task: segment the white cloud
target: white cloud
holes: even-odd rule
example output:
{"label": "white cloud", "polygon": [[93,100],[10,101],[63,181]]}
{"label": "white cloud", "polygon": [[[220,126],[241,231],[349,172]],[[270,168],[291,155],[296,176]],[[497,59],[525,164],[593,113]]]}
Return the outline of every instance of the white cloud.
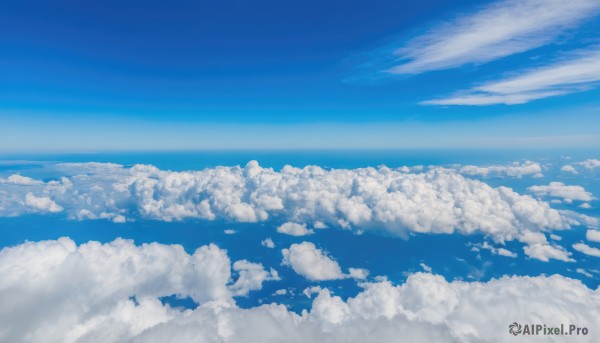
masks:
{"label": "white cloud", "polygon": [[369,274],[369,272],[367,269],[361,268],[349,268],[348,275],[350,277],[359,280],[366,280]]}
{"label": "white cloud", "polygon": [[419,264],[424,271],[430,273],[432,272],[432,268],[424,263],[421,263]]}
{"label": "white cloud", "polygon": [[554,38],[566,29],[577,26],[581,21],[596,14],[600,7],[597,1],[591,0],[562,1],[558,0],[510,0],[497,2],[469,15],[458,16],[455,20],[438,25],[427,33],[416,38],[394,53],[403,62],[387,70],[394,74],[415,74],[433,70],[447,69],[470,63],[479,64],[532,49],[552,42]]}
{"label": "white cloud", "polygon": [[583,201],[590,201],[594,199],[591,193],[586,191],[583,187],[579,186],[566,185],[561,182],[550,182],[550,185],[539,185],[528,187],[528,190],[532,192],[538,196],[549,196],[561,198],[566,202],[570,203],[574,200]]}
{"label": "white cloud", "polygon": [[25,203],[30,209],[34,211],[55,213],[63,211],[63,208],[54,202],[53,200],[46,196],[37,197],[31,193],[27,193],[25,197]]}
{"label": "white cloud", "polygon": [[577,244],[573,244],[573,248],[578,251],[589,256],[600,257],[600,249],[588,246],[587,244],[583,243],[575,243]]}
{"label": "white cloud", "polygon": [[591,242],[600,242],[600,231],[594,230],[587,230],[586,235],[586,239]]}
{"label": "white cloud", "polygon": [[275,271],[272,267],[268,273],[264,268],[262,264],[258,263],[253,263],[246,260],[235,261],[233,265],[233,270],[239,274],[238,278],[234,284],[230,286],[230,289],[235,296],[246,296],[250,291],[262,289],[263,282],[268,281],[274,281],[281,280],[276,270]]}
{"label": "white cloud", "polygon": [[562,237],[554,234],[551,234],[549,235],[552,240],[561,241],[562,239]]}
{"label": "white cloud", "polygon": [[23,186],[32,185],[39,185],[44,183],[41,181],[30,178],[31,177],[22,176],[19,174],[13,174],[6,178],[0,178],[0,183],[3,183],[17,185],[25,185]]}
{"label": "white cloud", "polygon": [[592,169],[600,168],[600,160],[596,159],[588,159],[586,160],[581,162],[575,163],[582,166],[587,169],[594,170]]}
{"label": "white cloud", "polygon": [[225,229],[224,232],[224,234],[228,235],[232,235],[237,233],[237,231],[232,229]]}
{"label": "white cloud", "polygon": [[280,290],[276,290],[273,294],[274,295],[280,296],[285,295],[287,294],[287,290],[285,289],[278,289]]}
{"label": "white cloud", "polygon": [[270,237],[269,237],[262,241],[261,240],[261,245],[268,248],[272,249],[276,246],[275,245],[273,241]]}
{"label": "white cloud", "polygon": [[[515,338],[507,333],[508,325],[518,319],[521,323],[574,324],[591,328],[600,327],[600,291],[589,289],[579,281],[561,276],[508,277],[482,282],[446,281],[443,277],[426,273],[410,274],[404,284],[394,285],[387,281],[363,284],[363,291],[345,301],[325,289],[314,288],[304,291],[309,295],[318,293],[310,309],[297,314],[276,303],[245,309],[237,307],[227,286],[230,279],[230,262],[224,251],[213,245],[201,247],[191,256],[180,246],[154,243],[138,246],[120,239],[105,245],[93,242],[77,247],[70,239],[25,244],[1,250],[0,258],[0,340],[10,342],[166,342],[186,342],[200,338],[207,342],[306,342],[396,342],[399,337],[408,341],[439,341],[450,342],[483,341],[512,342]],[[160,302],[159,297],[173,295],[195,298],[201,305],[190,310],[173,308]],[[576,337],[583,342],[598,341],[598,332],[591,330],[588,335]],[[239,270],[260,270],[250,263],[250,267]]]}
{"label": "white cloud", "polygon": [[293,236],[301,236],[310,235],[314,233],[314,231],[310,229],[307,229],[306,224],[300,224],[291,222],[287,222],[277,227],[277,232]]}
{"label": "white cloud", "polygon": [[[514,337],[508,333],[508,325],[516,320],[515,315],[524,323],[578,323],[589,328],[598,327],[600,311],[597,291],[590,290],[578,281],[559,276],[543,277],[507,277],[485,283],[456,281],[448,282],[441,277],[429,274],[418,273],[410,276],[404,284],[396,286],[386,282],[365,285],[365,290],[356,296],[345,301],[325,289],[320,291],[310,310],[300,315],[293,314],[280,305],[272,304],[250,309],[240,309],[232,307],[200,308],[186,316],[179,316],[167,323],[150,328],[136,337],[139,341],[158,342],[169,340],[184,341],[189,337],[213,337],[217,341],[356,342],[374,341],[381,342],[396,342],[400,336],[404,340],[414,342],[457,342],[486,341],[509,342],[514,341]],[[578,340],[590,342],[597,338],[597,334],[592,329],[587,336],[578,336]]]}
{"label": "white cloud", "polygon": [[568,173],[578,174],[577,170],[571,165],[563,165],[560,170],[564,172],[570,172]]}
{"label": "white cloud", "polygon": [[506,187],[494,188],[479,180],[470,179],[451,169],[436,167],[415,174],[383,167],[371,168],[326,170],[317,166],[298,168],[287,166],[280,171],[260,167],[256,161],[251,161],[244,167],[220,167],[184,172],[162,171],[152,166],[138,165],[128,168],[115,165],[105,168],[95,164],[82,167],[68,165],[76,171],[83,168],[87,172],[27,186],[0,182],[0,193],[7,195],[0,197],[0,216],[15,216],[34,210],[25,204],[27,195],[32,199],[45,199],[39,205],[50,211],[62,208],[69,218],[78,220],[103,219],[117,221],[140,218],[168,221],[196,218],[207,220],[224,220],[242,222],[266,221],[273,218],[303,226],[343,228],[357,232],[384,232],[393,236],[408,237],[410,233],[461,234],[482,234],[499,243],[516,239],[528,233],[567,229],[577,225],[597,226],[597,219],[571,212],[552,209],[548,203],[517,193]]}
{"label": "white cloud", "polygon": [[313,295],[318,294],[321,292],[322,288],[319,286],[310,286],[312,287],[308,287],[303,290],[303,294],[308,298],[312,298]]}
{"label": "white cloud", "polygon": [[581,203],[583,204],[579,205],[580,208],[586,209],[590,209],[593,207],[588,203]]}
{"label": "white cloud", "polygon": [[542,169],[539,163],[531,161],[526,161],[522,163],[516,162],[509,165],[501,165],[479,166],[469,165],[461,167],[458,172],[465,175],[487,177],[502,177],[506,176],[520,178],[524,176],[531,176],[535,178],[543,177]]}
{"label": "white cloud", "polygon": [[556,245],[544,244],[531,244],[523,248],[526,255],[544,262],[547,262],[551,259],[555,259],[567,262],[574,262],[575,260],[570,257],[572,254],[564,249],[564,248]]}
{"label": "white cloud", "polygon": [[290,266],[296,273],[305,277],[309,280],[316,281],[342,279],[346,277],[338,263],[319,249],[311,242],[304,242],[297,244],[293,244],[287,249],[282,249],[283,259],[283,265]]}
{"label": "white cloud", "polygon": [[472,250],[474,251],[478,251],[481,249],[489,250],[492,254],[497,255],[508,257],[516,258],[518,255],[506,249],[501,247],[497,248],[489,244],[489,243],[485,241],[482,243],[477,243],[472,245]]}
{"label": "white cloud", "polygon": [[581,53],[573,57],[546,66],[524,71],[518,75],[502,80],[487,83],[464,92],[445,98],[425,101],[421,104],[432,105],[481,105],[504,104],[509,105],[526,103],[534,100],[588,90],[595,87],[596,82],[600,81],[600,48],[596,48]]}
{"label": "white cloud", "polygon": [[581,268],[577,268],[576,271],[578,273],[590,278],[593,278],[593,275],[585,270],[586,269]]}

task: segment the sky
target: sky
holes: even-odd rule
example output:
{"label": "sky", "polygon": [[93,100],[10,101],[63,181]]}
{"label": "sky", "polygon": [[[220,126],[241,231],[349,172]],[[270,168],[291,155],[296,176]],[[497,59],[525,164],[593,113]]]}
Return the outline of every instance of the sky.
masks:
{"label": "sky", "polygon": [[0,148],[3,152],[234,149],[370,148],[509,147],[599,147],[597,82],[600,78],[598,30],[600,7],[596,1],[580,0],[571,2],[501,1],[431,1],[315,2],[258,1],[178,1],[167,3],[156,1],[66,1],[59,4],[43,1],[3,2],[0,6]]}
{"label": "sky", "polygon": [[21,1],[0,1],[0,342],[98,343],[169,342],[243,343],[248,342],[506,342],[540,340],[556,342],[600,342],[600,93],[600,2],[596,0],[396,1],[234,1],[230,0],[158,1]]}

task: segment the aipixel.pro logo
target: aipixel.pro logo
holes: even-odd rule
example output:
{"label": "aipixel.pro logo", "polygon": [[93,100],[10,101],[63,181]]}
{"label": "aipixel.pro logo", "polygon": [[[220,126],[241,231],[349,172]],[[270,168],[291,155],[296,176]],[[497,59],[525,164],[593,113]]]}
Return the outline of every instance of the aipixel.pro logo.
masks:
{"label": "aipixel.pro logo", "polygon": [[544,324],[521,324],[514,322],[509,325],[509,333],[515,336],[522,335],[539,335],[548,336],[553,335],[557,336],[564,335],[588,335],[588,328],[584,327],[580,327],[575,325],[569,324],[568,325],[562,324],[558,326],[548,326]]}

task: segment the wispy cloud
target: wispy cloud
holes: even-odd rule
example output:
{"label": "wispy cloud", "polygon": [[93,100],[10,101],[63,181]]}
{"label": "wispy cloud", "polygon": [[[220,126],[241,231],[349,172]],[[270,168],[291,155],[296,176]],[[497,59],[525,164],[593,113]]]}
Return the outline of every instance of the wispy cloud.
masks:
{"label": "wispy cloud", "polygon": [[600,47],[595,47],[563,60],[547,66],[523,71],[519,75],[481,85],[470,90],[461,92],[446,98],[430,100],[421,103],[428,105],[481,105],[504,104],[510,105],[526,103],[534,100],[588,90],[595,87],[600,80]]}
{"label": "wispy cloud", "polygon": [[428,71],[451,68],[470,63],[479,64],[532,49],[550,43],[562,32],[577,25],[584,20],[596,14],[600,9],[600,2],[596,0],[575,0],[571,1],[555,0],[510,0],[495,3],[482,9],[474,14],[461,16],[452,21],[440,24],[427,33],[412,40],[394,52],[401,62],[387,71],[393,74],[416,74]]}

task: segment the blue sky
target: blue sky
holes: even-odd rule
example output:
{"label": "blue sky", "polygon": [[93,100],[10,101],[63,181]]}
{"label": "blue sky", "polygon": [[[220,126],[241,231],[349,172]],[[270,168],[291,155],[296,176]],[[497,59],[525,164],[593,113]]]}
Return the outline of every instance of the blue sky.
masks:
{"label": "blue sky", "polygon": [[599,147],[598,129],[599,90],[595,87],[600,78],[598,38],[599,7],[594,1],[552,2],[540,9],[529,2],[432,1],[420,2],[388,1],[363,2],[197,1],[156,2],[152,1],[67,1],[59,4],[41,1],[5,2],[0,5],[0,108],[0,147],[1,151],[148,150],[267,148],[353,148],[520,147]]}
{"label": "blue sky", "polygon": [[600,336],[600,68],[600,0],[393,1],[234,0],[144,1],[80,0],[52,1],[0,1],[0,342],[296,342],[513,342],[525,326],[566,327],[568,332],[552,341],[600,342]]}

